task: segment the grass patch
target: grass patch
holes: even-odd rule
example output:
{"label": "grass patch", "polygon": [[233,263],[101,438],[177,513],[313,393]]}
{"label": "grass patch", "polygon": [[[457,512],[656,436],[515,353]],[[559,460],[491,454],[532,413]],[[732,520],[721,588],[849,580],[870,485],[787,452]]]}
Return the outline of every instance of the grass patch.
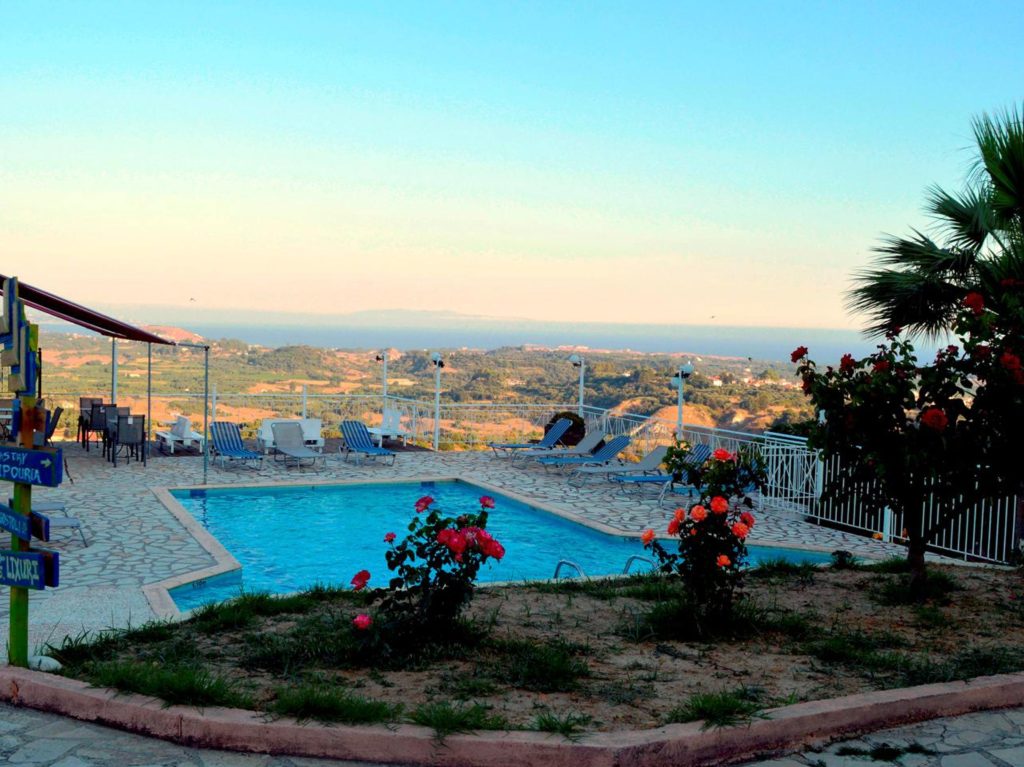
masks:
{"label": "grass patch", "polygon": [[265,670],[288,674],[313,667],[349,668],[365,664],[368,660],[360,650],[360,646],[352,634],[349,615],[323,614],[304,618],[288,631],[280,633],[261,632],[246,635],[246,643],[240,661],[244,668]]}
{"label": "grass patch", "polygon": [[690,696],[684,704],[671,710],[666,717],[666,723],[680,723],[704,720],[704,730],[713,727],[725,727],[748,721],[762,710],[762,694],[758,689],[743,686],[735,689],[711,693],[698,693]]}
{"label": "grass patch", "polygon": [[159,698],[168,705],[217,706],[252,708],[253,702],[250,697],[238,691],[234,684],[201,668],[190,666],[177,667],[127,661],[113,661],[91,664],[86,675],[92,684]]}
{"label": "grass patch", "polygon": [[647,601],[657,601],[679,597],[680,585],[677,580],[660,573],[639,573],[621,578],[585,579],[573,579],[544,583],[533,584],[529,587],[539,594],[583,595],[602,600],[611,600],[621,598],[629,598]]}
{"label": "grass patch", "polygon": [[323,722],[336,722],[352,724],[361,724],[393,721],[401,715],[402,706],[369,700],[356,695],[347,690],[321,684],[308,684],[303,686],[279,688],[270,709],[273,713],[283,716],[290,716],[300,721],[314,719]]}
{"label": "grass patch", "polygon": [[815,574],[820,571],[818,566],[809,562],[795,563],[780,557],[763,561],[756,568],[752,568],[748,573],[749,577],[758,578],[787,579],[795,579],[805,585],[813,582]]}
{"label": "grass patch", "polygon": [[502,639],[492,641],[491,646],[498,655],[498,662],[494,674],[499,680],[514,687],[541,692],[562,692],[576,689],[581,678],[590,675],[587,663],[573,655],[579,649],[559,640],[544,642],[516,639]]}
{"label": "grass patch", "polygon": [[560,715],[555,712],[548,710],[538,714],[533,721],[531,729],[543,732],[556,733],[571,740],[576,739],[583,729],[593,721],[593,717],[581,713],[570,712]]}
{"label": "grass patch", "polygon": [[200,632],[208,634],[218,633],[250,627],[260,617],[267,617],[285,614],[301,614],[309,612],[318,604],[318,600],[304,594],[281,597],[276,597],[266,593],[244,593],[239,596],[224,602],[207,604],[195,610],[189,622]]}
{"label": "grass patch", "polygon": [[870,572],[886,574],[904,574],[910,572],[910,565],[908,559],[901,557],[891,557],[884,560],[857,564],[856,569],[865,572]]}
{"label": "grass patch", "polygon": [[447,673],[440,679],[439,690],[444,694],[449,695],[457,700],[468,700],[473,698],[486,697],[498,691],[499,687],[492,677],[475,672],[470,675],[459,673]]}
{"label": "grass patch", "polygon": [[959,585],[948,573],[941,571],[935,571],[928,574],[924,582],[922,593],[916,592],[911,586],[911,579],[909,575],[902,575],[896,578],[887,580],[874,592],[877,599],[881,604],[893,606],[919,604],[923,601],[947,605],[950,601],[950,594],[960,589]]}
{"label": "grass patch", "polygon": [[457,733],[467,733],[477,730],[494,730],[507,728],[508,722],[503,716],[492,714],[487,706],[477,703],[470,705],[461,703],[455,704],[446,701],[422,704],[412,713],[411,718],[414,723],[432,728],[437,738],[442,740],[449,735]]}

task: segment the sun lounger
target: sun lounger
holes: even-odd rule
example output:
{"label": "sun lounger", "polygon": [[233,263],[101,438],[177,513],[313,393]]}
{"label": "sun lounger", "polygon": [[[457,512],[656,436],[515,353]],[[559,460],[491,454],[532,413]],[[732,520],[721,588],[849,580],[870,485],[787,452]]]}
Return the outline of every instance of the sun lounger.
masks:
{"label": "sun lounger", "polygon": [[517,459],[521,457],[537,459],[546,458],[559,458],[584,457],[592,454],[607,436],[605,432],[596,429],[586,434],[575,446],[560,448],[544,449],[540,450],[534,449],[523,450],[512,458]]}
{"label": "sun lounger", "polygon": [[572,425],[572,420],[563,418],[553,423],[539,442],[529,443],[488,443],[488,447],[492,449],[496,457],[512,457],[513,451],[522,450],[552,450],[558,442]]}
{"label": "sun lounger", "polygon": [[[683,477],[681,482],[675,482],[672,474],[664,473],[660,474],[634,474],[611,476],[611,481],[620,483],[624,491],[629,487],[633,487],[639,490],[646,486],[660,487],[658,502],[660,505],[669,491],[675,489],[687,489],[692,495],[693,485],[689,483],[689,477]],[[687,464],[694,468],[700,468],[709,458],[712,451],[708,445],[699,444],[692,448],[688,457]]]}
{"label": "sun lounger", "polygon": [[590,466],[606,466],[613,460],[630,444],[630,437],[622,435],[614,438],[593,454],[586,456],[556,457],[542,457],[537,460],[546,468],[551,466],[565,470],[575,469]]}
{"label": "sun lounger", "polygon": [[348,460],[349,455],[363,455],[369,458],[390,458],[393,466],[397,455],[392,451],[375,445],[370,434],[365,425],[359,421],[342,421],[341,428],[344,439],[344,444],[338,448],[343,454],[344,460]]}
{"label": "sun lounger", "polygon": [[[78,532],[84,546],[89,546],[81,522],[77,517],[66,515],[66,503],[61,501],[33,501],[32,506],[32,511],[45,515],[48,519],[51,532],[58,529],[66,529]],[[13,508],[14,502],[12,497],[7,503]],[[62,512],[62,515],[55,515],[51,512]]]}
{"label": "sun lounger", "polygon": [[413,433],[402,428],[401,423],[401,412],[397,410],[385,408],[382,415],[382,423],[380,427],[367,428],[367,432],[377,438],[376,443],[378,447],[382,447],[384,438],[396,438],[401,437],[403,441],[403,445],[406,445],[409,437],[414,436]]}
{"label": "sun lounger", "polygon": [[299,425],[301,429],[305,446],[317,450],[322,450],[325,444],[322,434],[322,420],[318,418],[269,418],[262,421],[257,431],[257,448],[266,454],[272,452],[275,447],[275,440],[273,434],[273,425],[283,423],[294,423]]}
{"label": "sun lounger", "polygon": [[302,467],[307,460],[308,466],[315,468],[318,462],[326,467],[326,455],[311,449],[305,445],[301,424],[294,422],[273,423],[272,429],[276,453],[275,458],[280,455],[286,466],[293,461],[295,466]]}
{"label": "sun lounger", "polygon": [[214,464],[219,458],[225,468],[235,462],[243,466],[248,462],[256,462],[256,469],[262,465],[263,453],[245,448],[242,438],[239,425],[232,422],[214,421],[211,425],[211,435],[213,446]]}
{"label": "sun lounger", "polygon": [[654,473],[660,473],[665,456],[668,450],[668,446],[658,446],[638,462],[625,464],[602,466],[586,466],[576,469],[570,479],[571,484],[575,479],[581,486],[589,476],[602,475],[610,478],[615,475],[648,475]]}
{"label": "sun lounger", "polygon": [[190,418],[179,415],[169,430],[156,432],[157,443],[161,450],[173,454],[176,448],[188,449],[196,448],[201,452],[205,445],[205,439],[202,434],[192,430]]}

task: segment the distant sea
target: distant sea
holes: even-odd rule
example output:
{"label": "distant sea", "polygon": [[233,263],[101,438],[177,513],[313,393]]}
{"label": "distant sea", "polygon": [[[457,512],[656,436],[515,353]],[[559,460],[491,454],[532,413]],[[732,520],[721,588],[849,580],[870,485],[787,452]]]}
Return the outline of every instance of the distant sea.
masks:
{"label": "distant sea", "polygon": [[[799,345],[807,345],[813,359],[823,364],[834,363],[846,352],[865,356],[879,343],[851,330],[791,328],[688,326],[585,323],[578,325],[512,322],[504,324],[491,322],[474,323],[471,317],[460,327],[399,326],[375,327],[364,325],[271,325],[203,323],[189,323],[187,328],[209,339],[234,338],[269,347],[302,344],[323,347],[359,349],[396,348],[403,350],[464,348],[493,349],[505,346],[538,345],[550,347],[573,345],[595,349],[628,350],[650,353],[672,353],[749,358],[766,361],[789,361],[791,352]],[[923,360],[934,355],[934,344],[920,344]]]}

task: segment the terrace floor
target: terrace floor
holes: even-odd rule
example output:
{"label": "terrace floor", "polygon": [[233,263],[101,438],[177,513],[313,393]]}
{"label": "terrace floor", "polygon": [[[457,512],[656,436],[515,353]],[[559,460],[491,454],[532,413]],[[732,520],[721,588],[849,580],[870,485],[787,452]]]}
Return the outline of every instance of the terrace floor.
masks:
{"label": "terrace floor", "polygon": [[[61,488],[34,490],[34,500],[59,500],[67,503],[67,513],[81,518],[89,544],[64,530],[48,546],[61,552],[61,587],[31,594],[30,621],[30,653],[35,653],[47,643],[59,643],[63,637],[113,627],[137,626],[156,617],[141,587],[215,565],[215,559],[157,499],[154,488],[203,485],[202,457],[153,455],[146,467],[137,462],[112,467],[96,449],[86,453],[75,443],[63,444],[69,471]],[[394,468],[367,462],[359,467],[332,454],[325,470],[316,472],[288,469],[268,458],[261,471],[226,470],[210,465],[208,484],[312,483],[351,480],[459,477],[527,497],[565,516],[594,522],[631,534],[652,527],[661,532],[672,514],[669,506],[659,507],[652,494],[642,499],[622,493],[605,482],[593,479],[581,489],[569,487],[561,474],[493,458],[489,453],[441,453],[401,451]],[[749,542],[756,545],[781,545],[830,551],[844,549],[865,557],[882,557],[903,551],[895,546],[804,522],[789,515],[761,508]],[[0,634],[6,639],[9,608],[5,587],[0,603]],[[0,660],[5,660],[5,641],[0,641]]]}

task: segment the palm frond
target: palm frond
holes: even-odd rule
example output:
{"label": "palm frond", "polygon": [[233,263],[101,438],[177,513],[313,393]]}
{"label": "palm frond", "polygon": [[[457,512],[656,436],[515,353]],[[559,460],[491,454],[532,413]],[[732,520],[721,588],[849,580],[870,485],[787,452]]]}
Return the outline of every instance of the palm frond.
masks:
{"label": "palm frond", "polygon": [[979,251],[993,231],[993,224],[990,205],[991,191],[987,185],[979,185],[973,188],[969,188],[957,195],[949,193],[937,186],[931,187],[927,192],[926,210],[936,219],[948,245],[959,249]]}
{"label": "palm frond", "polygon": [[913,229],[914,233],[913,238],[885,237],[882,244],[873,249],[878,255],[878,262],[882,265],[897,267],[905,271],[914,271],[937,277],[950,278],[954,276],[963,277],[967,275],[974,269],[978,255],[977,249],[952,248],[942,247],[927,236]]}
{"label": "palm frond", "polygon": [[1014,107],[990,115],[984,114],[974,120],[973,129],[979,149],[979,159],[975,171],[975,178],[985,175],[993,190],[991,204],[994,215],[1002,222],[1011,226],[1015,224],[1019,228],[1024,219],[1024,119],[1019,108]]}
{"label": "palm frond", "polygon": [[950,281],[916,272],[890,269],[860,271],[855,277],[855,285],[847,294],[847,308],[852,311],[865,314],[870,322],[864,333],[870,336],[882,335],[899,326],[910,336],[923,336],[931,339],[941,336],[948,327],[958,308],[964,292],[961,286]]}

